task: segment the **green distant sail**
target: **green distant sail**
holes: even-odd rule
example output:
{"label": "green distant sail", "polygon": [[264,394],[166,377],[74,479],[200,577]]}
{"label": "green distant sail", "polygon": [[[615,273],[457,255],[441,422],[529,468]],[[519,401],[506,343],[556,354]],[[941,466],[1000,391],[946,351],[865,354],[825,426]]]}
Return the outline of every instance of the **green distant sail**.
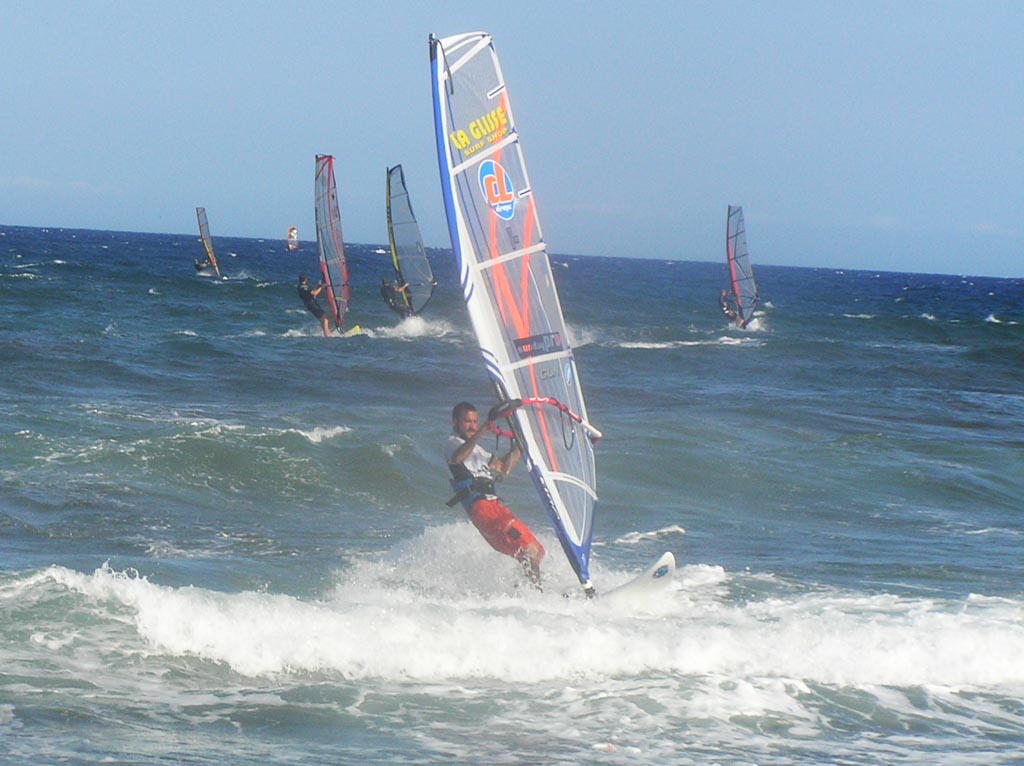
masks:
{"label": "green distant sail", "polygon": [[395,300],[402,300],[408,313],[419,314],[430,300],[436,283],[425,250],[406,186],[402,166],[398,165],[387,170],[386,179],[387,217],[390,248],[397,281],[408,286],[404,292],[398,294]]}

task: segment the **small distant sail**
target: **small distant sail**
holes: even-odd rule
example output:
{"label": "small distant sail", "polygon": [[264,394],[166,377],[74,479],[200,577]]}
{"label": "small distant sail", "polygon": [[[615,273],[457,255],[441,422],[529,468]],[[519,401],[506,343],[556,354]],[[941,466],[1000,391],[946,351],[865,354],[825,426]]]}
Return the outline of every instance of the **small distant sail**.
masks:
{"label": "small distant sail", "polygon": [[464,298],[486,367],[501,400],[510,404],[507,412],[494,417],[510,418],[541,503],[546,510],[570,565],[588,593],[592,592],[588,569],[596,499],[596,472],[593,442],[600,434],[589,424],[579,377],[521,149],[519,132],[492,39],[487,33],[470,33],[430,40],[436,150],[451,241],[458,262]]}
{"label": "small distant sail", "polygon": [[741,327],[746,327],[753,317],[758,301],[758,294],[748,250],[742,206],[728,206],[727,221],[726,253],[732,290]]}
{"label": "small distant sail", "polygon": [[386,179],[387,218],[390,247],[397,284],[407,284],[406,291],[395,294],[394,301],[398,306],[391,306],[403,314],[419,314],[430,299],[435,285],[431,267],[425,252],[419,228],[410,201],[401,164],[387,170]]}
{"label": "small distant sail", "polygon": [[317,155],[315,170],[315,211],[317,240],[321,270],[330,310],[337,328],[341,329],[349,305],[350,293],[341,222],[333,164],[333,155]]}
{"label": "small distant sail", "polygon": [[219,279],[221,276],[215,255],[206,212],[204,207],[197,207],[196,212],[200,236],[206,253],[206,260],[213,269]]}
{"label": "small distant sail", "polygon": [[287,235],[287,247],[289,251],[297,250],[299,246],[299,241],[297,228],[293,225],[288,228]]}

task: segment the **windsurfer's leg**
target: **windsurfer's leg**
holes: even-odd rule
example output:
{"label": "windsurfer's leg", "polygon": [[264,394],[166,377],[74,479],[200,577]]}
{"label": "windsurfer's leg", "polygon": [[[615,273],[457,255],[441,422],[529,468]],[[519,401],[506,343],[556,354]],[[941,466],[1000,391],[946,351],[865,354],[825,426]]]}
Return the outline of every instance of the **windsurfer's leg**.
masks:
{"label": "windsurfer's leg", "polygon": [[523,564],[528,576],[536,585],[540,584],[540,563],[545,554],[543,547],[524,523],[516,517],[497,498],[482,498],[473,503],[469,511],[470,519],[490,545],[499,552],[514,558]]}
{"label": "windsurfer's leg", "polygon": [[325,337],[330,337],[331,333],[329,325],[329,319],[324,315],[321,319],[321,323],[323,331]]}
{"label": "windsurfer's leg", "polygon": [[519,519],[509,512],[510,519],[506,524],[503,535],[505,539],[506,551],[514,549],[513,557],[517,559],[523,566],[525,574],[536,587],[540,588],[541,579],[540,568],[541,561],[545,555],[545,550],[527,526]]}
{"label": "windsurfer's leg", "polygon": [[524,572],[531,582],[534,585],[539,589],[541,585],[540,563],[546,553],[543,548],[535,539],[533,542],[522,548],[518,551],[515,557],[523,567]]}

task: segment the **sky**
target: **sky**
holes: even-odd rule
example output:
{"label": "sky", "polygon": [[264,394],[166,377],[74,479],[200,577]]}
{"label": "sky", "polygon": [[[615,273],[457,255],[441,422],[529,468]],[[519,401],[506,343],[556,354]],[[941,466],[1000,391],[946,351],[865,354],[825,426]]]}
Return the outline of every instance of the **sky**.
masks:
{"label": "sky", "polygon": [[433,132],[428,35],[491,32],[504,71],[545,238],[552,253],[702,261],[723,261],[726,206],[743,205],[753,264],[1022,277],[1024,264],[1024,3],[990,1],[649,1],[473,3],[466,0],[251,2],[0,0],[0,224],[175,233],[195,233],[195,206],[205,206],[216,236],[282,238],[293,223],[303,239],[312,238],[314,156],[333,154],[346,241],[386,243],[385,168],[401,163],[426,245],[449,248]]}

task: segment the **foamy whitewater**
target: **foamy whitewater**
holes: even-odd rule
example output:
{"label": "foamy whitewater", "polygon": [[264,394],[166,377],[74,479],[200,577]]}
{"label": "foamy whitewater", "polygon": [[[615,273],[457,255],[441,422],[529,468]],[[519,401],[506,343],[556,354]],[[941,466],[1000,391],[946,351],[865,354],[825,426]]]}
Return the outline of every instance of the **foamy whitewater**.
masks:
{"label": "foamy whitewater", "polygon": [[440,288],[421,316],[401,321],[376,294],[390,260],[379,244],[348,246],[357,337],[324,339],[295,292],[297,273],[317,274],[315,242],[289,254],[283,242],[215,237],[225,279],[195,275],[196,236],[0,227],[0,551],[0,764],[254,764],[1014,764],[1024,762],[1024,383],[1024,280],[758,267],[755,233],[748,235],[763,302],[751,330],[726,327],[717,304],[727,276],[719,254],[646,253],[619,260],[557,254],[555,271],[592,419],[605,435],[597,450],[599,493],[591,573],[600,592],[625,582],[668,549],[680,564],[672,589],[627,607],[582,598],[524,471],[516,470],[500,491],[547,547],[544,592],[530,589],[513,562],[491,551],[450,498],[441,446],[454,402],[469,398],[484,410],[494,402],[460,296],[450,251],[429,251]]}

